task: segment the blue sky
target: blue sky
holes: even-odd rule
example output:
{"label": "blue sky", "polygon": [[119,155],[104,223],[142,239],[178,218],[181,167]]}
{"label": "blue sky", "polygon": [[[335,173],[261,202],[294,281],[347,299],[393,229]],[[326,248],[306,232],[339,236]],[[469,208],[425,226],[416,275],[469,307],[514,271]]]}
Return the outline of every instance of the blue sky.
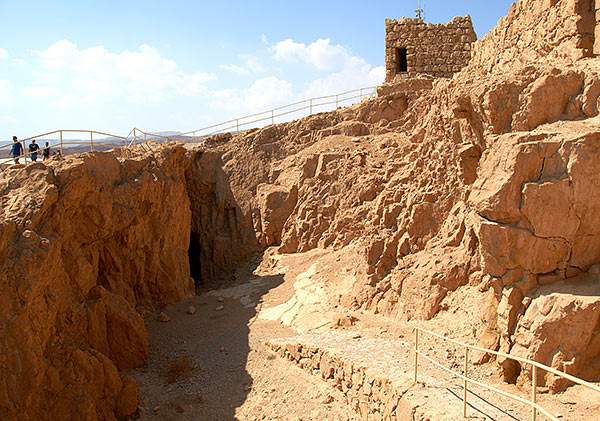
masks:
{"label": "blue sky", "polygon": [[[0,14],[3,34],[0,38],[0,140],[9,140],[13,134],[22,138],[57,129],[90,129],[125,135],[135,126],[149,131],[190,130],[307,98],[381,83],[383,79],[385,18],[413,17],[418,1],[256,1],[188,2],[176,0],[54,1],[0,0]],[[485,35],[508,10],[512,2],[504,0],[490,2],[470,1],[424,0],[422,4],[427,22],[439,23],[450,21],[454,16],[471,14],[478,37]]]}

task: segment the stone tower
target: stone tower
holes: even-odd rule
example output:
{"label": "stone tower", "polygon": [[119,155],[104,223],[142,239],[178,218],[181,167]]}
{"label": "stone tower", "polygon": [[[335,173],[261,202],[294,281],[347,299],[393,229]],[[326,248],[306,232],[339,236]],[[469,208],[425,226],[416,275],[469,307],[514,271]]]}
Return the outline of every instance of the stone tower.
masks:
{"label": "stone tower", "polygon": [[449,77],[463,68],[469,61],[471,57],[471,45],[477,38],[472,25],[471,19],[468,15],[464,17],[457,17],[447,24],[436,24],[426,23],[421,19],[403,18],[399,20],[386,19],[386,54],[385,58],[386,70],[386,82],[391,82],[398,77],[413,76],[420,74],[426,74],[436,77]]}

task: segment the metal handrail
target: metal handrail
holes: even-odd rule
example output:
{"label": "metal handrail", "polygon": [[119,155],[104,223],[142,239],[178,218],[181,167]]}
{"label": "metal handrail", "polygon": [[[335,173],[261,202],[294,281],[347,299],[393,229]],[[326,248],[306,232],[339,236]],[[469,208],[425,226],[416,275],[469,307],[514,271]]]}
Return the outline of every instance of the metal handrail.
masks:
{"label": "metal handrail", "polygon": [[[59,145],[61,156],[63,153],[63,147],[66,145],[90,145],[90,150],[94,151],[94,145],[99,146],[113,147],[116,145],[108,145],[94,140],[94,134],[121,139],[127,142],[127,138],[122,136],[107,133],[99,131],[91,130],[61,129],[22,139],[18,141],[23,147],[21,156],[15,157],[19,159],[24,158],[25,164],[27,161],[27,157],[31,155],[26,146],[26,142],[31,140],[38,139],[54,134],[59,134],[59,140],[51,145],[47,147],[40,145],[40,148],[34,153],[39,154],[43,154],[43,150],[55,148]],[[65,141],[63,137],[63,133],[84,133],[89,134],[90,138],[89,141]],[[0,150],[7,148],[12,148],[14,143],[8,143],[8,144],[0,146]]]}
{"label": "metal handrail", "polygon": [[[195,142],[198,137],[198,133],[219,127],[221,129],[202,134],[201,137],[206,137],[234,130],[238,131],[242,127],[270,120],[273,125],[275,118],[306,110],[311,110],[309,115],[313,115],[313,109],[319,107],[329,105],[336,104],[336,108],[340,104],[357,98],[370,97],[375,93],[375,87],[370,87],[349,91],[339,94],[312,98],[272,109],[264,112],[257,113],[215,124],[194,130],[177,134],[173,136],[166,136],[150,133],[137,128],[132,129],[133,138],[131,143],[135,144],[138,139],[142,141],[142,137],[137,135],[138,132],[144,136],[143,141],[147,141],[148,137],[164,139],[169,140],[173,137],[190,137],[192,142]],[[302,104],[309,104],[302,107],[275,114],[275,111],[282,110]],[[339,97],[356,92],[361,93],[344,99]],[[330,98],[335,98],[335,101],[319,102],[314,101]],[[261,116],[266,115],[265,117],[248,121],[241,121],[250,118]],[[228,124],[230,126],[221,127]]]}
{"label": "metal handrail", "polygon": [[[64,145],[69,144],[85,145],[89,144],[92,152],[94,149],[94,134],[112,137],[124,140],[125,144],[129,147],[155,139],[162,139],[169,141],[174,137],[180,138],[187,137],[193,142],[206,137],[235,130],[239,132],[240,128],[253,124],[270,120],[271,124],[275,124],[275,118],[286,116],[298,112],[309,110],[309,115],[312,115],[315,108],[335,104],[337,108],[341,104],[355,99],[375,96],[375,86],[346,91],[341,93],[311,98],[257,113],[219,123],[171,136],[167,136],[146,132],[136,127],[131,130],[127,136],[121,136],[93,130],[84,130],[62,129],[49,132],[19,140],[23,145],[23,154],[19,158],[24,157],[26,162],[29,154],[25,142],[58,133],[60,137],[60,150],[62,155]],[[90,141],[82,141],[66,143],[63,139],[63,133],[89,133]],[[0,147],[0,151],[5,148],[12,147],[12,143]],[[47,148],[40,147],[38,154]],[[358,93],[347,98],[346,95]],[[58,143],[48,146],[56,147]],[[333,99],[329,101],[321,102],[319,101]],[[259,119],[255,117],[265,116]],[[219,130],[208,130],[220,128]]]}
{"label": "metal handrail", "polygon": [[[532,408],[532,420],[537,420],[537,411],[539,411],[553,421],[559,420],[543,408],[537,402],[537,370],[538,368],[559,376],[600,393],[600,387],[591,383],[532,360],[527,359],[496,351],[476,346],[466,344],[428,330],[418,327],[414,327],[415,341],[414,381],[417,382],[418,372],[418,356],[420,355],[435,365],[452,374],[464,380],[463,391],[463,416],[466,417],[467,405],[467,397],[468,383],[474,384],[520,402]],[[488,353],[532,365],[532,381],[531,400],[525,399],[521,397],[501,390],[472,379],[468,377],[468,358],[469,350],[473,350]],[[464,374],[456,372],[442,365],[418,349],[419,341],[419,332],[425,333],[455,344],[465,348],[465,357]]]}
{"label": "metal handrail", "polygon": [[[309,115],[313,114],[313,108],[328,105],[336,104],[336,109],[339,104],[356,98],[371,97],[375,94],[376,87],[371,87],[361,88],[331,95],[316,97],[296,102],[261,112],[230,120],[220,123],[178,134],[177,136],[184,136],[191,135],[193,142],[198,137],[197,133],[229,124],[235,123],[235,125],[215,131],[203,135],[203,137],[223,132],[226,130],[233,130],[234,126],[239,132],[239,128],[247,125],[270,120],[274,125],[274,118],[309,109],[310,111]],[[281,113],[274,114],[275,112],[297,106],[303,104],[308,104],[308,105]],[[335,101],[323,102],[325,103],[314,102],[318,100],[335,98]],[[357,92],[360,94],[347,98],[340,98],[346,95]],[[242,121],[247,119],[257,117],[265,114],[265,117],[249,121]]]}

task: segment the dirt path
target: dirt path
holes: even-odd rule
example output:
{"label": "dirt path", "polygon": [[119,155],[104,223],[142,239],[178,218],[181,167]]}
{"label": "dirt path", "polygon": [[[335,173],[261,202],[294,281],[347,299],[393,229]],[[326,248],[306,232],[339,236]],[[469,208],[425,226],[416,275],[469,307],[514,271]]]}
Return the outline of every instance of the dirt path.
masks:
{"label": "dirt path", "polygon": [[[283,276],[270,276],[256,277],[246,272],[247,279],[240,279],[239,291],[241,298],[229,298],[217,291],[192,297],[163,309],[170,318],[170,322],[159,322],[156,314],[146,320],[150,342],[148,363],[143,367],[130,373],[137,381],[140,394],[140,410],[137,418],[144,420],[350,420],[360,419],[347,407],[341,392],[331,389],[326,383],[277,357],[263,345],[268,338],[294,335],[296,332],[277,321],[266,320],[256,317],[256,310],[263,306],[261,299],[270,289],[279,288],[269,299],[274,306],[290,298],[290,290],[283,283]],[[197,310],[194,314],[187,314],[191,305]]]}
{"label": "dirt path", "polygon": [[[275,355],[265,344],[269,340],[284,338],[332,350],[350,360],[359,359],[385,377],[390,370],[411,378],[413,369],[413,337],[410,324],[361,312],[345,312],[353,321],[347,326],[335,327],[333,320],[343,312],[338,304],[341,296],[352,283],[352,254],[315,250],[302,255],[278,256],[267,254],[262,260],[238,269],[235,286],[201,294],[164,308],[171,321],[159,322],[156,314],[146,320],[150,341],[148,364],[130,373],[137,381],[140,393],[140,420],[357,420],[362,418],[347,404],[344,395],[320,378]],[[423,397],[423,405],[438,415],[432,419],[444,419],[444,407],[462,408],[462,382],[453,379],[423,360],[420,364],[420,380],[426,383],[408,393]],[[555,414],[565,419],[594,420],[600,411],[600,405],[593,395],[579,388],[570,388],[555,398],[545,395],[538,397]],[[530,409],[507,399],[500,399],[484,390],[473,388],[469,401],[471,419],[502,420],[529,419]],[[452,312],[422,326],[454,337],[470,327],[469,315]],[[427,341],[422,349],[454,368],[462,367],[462,351],[443,342]],[[491,363],[471,368],[472,378],[521,394],[513,385],[503,385],[497,364]],[[433,393],[445,403],[437,405],[428,396]],[[190,305],[196,312],[189,315]],[[469,301],[467,296],[459,299]]]}

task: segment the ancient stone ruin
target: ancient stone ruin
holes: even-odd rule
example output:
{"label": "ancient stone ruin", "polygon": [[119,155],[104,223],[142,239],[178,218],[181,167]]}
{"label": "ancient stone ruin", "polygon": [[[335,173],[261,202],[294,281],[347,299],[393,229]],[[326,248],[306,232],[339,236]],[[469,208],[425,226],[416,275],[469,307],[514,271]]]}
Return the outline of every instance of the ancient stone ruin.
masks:
{"label": "ancient stone ruin", "polygon": [[425,74],[437,77],[450,77],[467,65],[471,57],[471,45],[477,38],[472,25],[471,19],[468,15],[464,17],[456,17],[451,22],[444,24],[437,24],[425,23],[421,18],[403,18],[399,20],[386,19],[385,24],[386,28],[385,49],[386,82],[392,82],[398,77],[412,76],[421,74]]}
{"label": "ancient stone ruin", "polygon": [[[530,359],[597,384],[600,378],[600,62],[595,55],[596,5],[588,0],[520,0],[493,30],[470,46],[471,59],[463,69],[415,55],[408,44],[392,44],[392,49],[406,47],[406,69],[443,77],[396,77],[396,63],[375,98],[347,107],[282,124],[209,138],[202,144],[154,144],[70,156],[4,169],[0,186],[0,419],[313,419],[461,419],[462,410],[455,383],[422,365],[419,383],[414,383],[413,327],[419,326],[483,348]],[[538,370],[539,402],[568,419],[595,420],[600,412],[600,400],[552,373]],[[482,352],[471,355],[470,373],[483,382],[512,383],[511,389],[530,395],[533,372],[529,365]],[[449,346],[428,342],[423,347],[449,367],[463,367],[464,354]],[[454,22],[463,44],[456,47],[462,61],[472,38],[469,21]],[[531,410],[502,400],[493,402],[496,408],[514,407],[513,418],[529,418]],[[418,21],[405,21],[401,25],[428,28]]]}

